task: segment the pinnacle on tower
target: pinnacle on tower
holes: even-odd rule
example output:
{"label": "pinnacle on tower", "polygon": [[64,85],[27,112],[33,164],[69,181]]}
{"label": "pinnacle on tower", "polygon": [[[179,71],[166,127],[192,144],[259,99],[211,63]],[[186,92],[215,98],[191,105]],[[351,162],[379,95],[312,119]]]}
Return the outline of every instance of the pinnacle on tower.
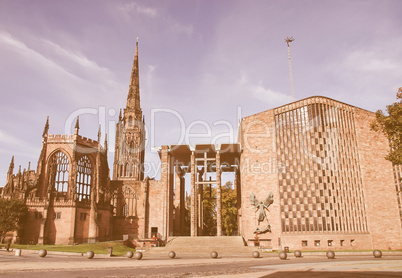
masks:
{"label": "pinnacle on tower", "polygon": [[12,156],[12,157],[9,168],[9,173],[12,175],[14,167],[14,156]]}
{"label": "pinnacle on tower", "polygon": [[44,129],[43,133],[43,137],[48,134],[49,124],[49,116],[47,116],[47,118]]}
{"label": "pinnacle on tower", "polygon": [[100,142],[101,136],[101,125],[99,125],[98,134],[98,142]]}
{"label": "pinnacle on tower", "polygon": [[140,108],[140,99],[139,78],[139,73],[138,52],[138,38],[137,38],[135,54],[133,64],[130,82],[126,109],[134,109],[139,110]]}
{"label": "pinnacle on tower", "polygon": [[107,156],[108,148],[107,133],[105,133],[104,150],[105,149],[106,154]]}
{"label": "pinnacle on tower", "polygon": [[79,125],[79,116],[77,116],[75,127],[75,135],[78,135]]}

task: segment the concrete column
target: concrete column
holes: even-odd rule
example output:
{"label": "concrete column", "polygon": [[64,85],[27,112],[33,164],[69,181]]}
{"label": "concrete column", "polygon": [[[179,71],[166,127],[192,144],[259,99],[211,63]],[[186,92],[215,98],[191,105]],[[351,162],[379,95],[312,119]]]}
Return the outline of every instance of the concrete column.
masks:
{"label": "concrete column", "polygon": [[195,156],[194,152],[192,152],[191,157],[191,224],[190,222],[191,230],[191,236],[197,236],[197,203],[196,205],[197,200],[196,196],[197,196],[196,184],[195,183],[197,174],[195,160]]}
{"label": "concrete column", "polygon": [[222,236],[222,207],[221,188],[221,170],[220,165],[221,167],[220,160],[220,153],[221,152],[217,151],[216,156],[216,174],[217,194],[217,236]]}

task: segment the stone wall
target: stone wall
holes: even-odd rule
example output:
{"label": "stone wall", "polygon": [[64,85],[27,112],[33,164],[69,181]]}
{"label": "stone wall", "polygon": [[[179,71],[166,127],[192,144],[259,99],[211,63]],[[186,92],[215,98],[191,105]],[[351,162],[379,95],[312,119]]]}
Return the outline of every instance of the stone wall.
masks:
{"label": "stone wall", "polygon": [[257,227],[264,228],[267,222],[262,222],[258,226],[258,211],[250,204],[250,196],[252,192],[257,197],[259,201],[265,201],[269,193],[272,192],[274,196],[274,202],[266,213],[271,226],[272,232],[258,236],[263,239],[271,239],[274,248],[278,249],[278,243],[277,238],[281,236],[280,211],[280,203],[278,185],[277,164],[276,159],[275,136],[274,115],[272,109],[243,119],[241,125],[241,131],[240,136],[242,149],[240,170],[241,188],[241,229],[240,233],[247,241],[254,238],[254,231]]}
{"label": "stone wall", "polygon": [[147,235],[149,239],[152,235],[151,232],[153,227],[158,229],[158,233],[160,237],[165,237],[167,236],[165,232],[167,225],[166,221],[167,197],[167,190],[165,190],[164,185],[161,181],[154,180],[149,181],[148,195],[149,193],[148,206],[148,210],[147,214],[148,218],[147,227]]}
{"label": "stone wall", "polygon": [[65,245],[69,244],[70,233],[71,227],[75,223],[71,222],[72,218],[71,216],[75,212],[73,207],[55,207],[49,208],[45,228],[45,244],[60,244]]}

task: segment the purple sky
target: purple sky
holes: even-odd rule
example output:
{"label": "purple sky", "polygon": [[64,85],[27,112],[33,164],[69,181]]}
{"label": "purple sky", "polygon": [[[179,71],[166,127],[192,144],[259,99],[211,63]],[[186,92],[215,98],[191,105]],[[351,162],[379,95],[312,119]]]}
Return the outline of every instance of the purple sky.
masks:
{"label": "purple sky", "polygon": [[[149,151],[151,146],[180,143],[180,118],[188,134],[201,133],[200,138],[192,138],[189,143],[205,143],[217,138],[216,143],[235,140],[238,117],[250,115],[288,103],[290,99],[289,69],[285,37],[292,36],[291,51],[296,98],[300,99],[314,95],[322,95],[366,109],[375,111],[394,101],[397,89],[402,86],[402,1],[322,1],[203,1],[35,1],[1,0],[0,5],[0,170],[0,186],[4,186],[11,157],[15,155],[16,172],[20,163],[25,169],[31,160],[31,169],[35,169],[41,146],[41,138],[46,116],[50,116],[50,134],[64,134],[71,119],[80,114],[80,135],[96,139],[99,122],[105,132],[110,133],[109,159],[114,157],[114,124],[118,115],[118,109],[125,107],[136,40],[139,36],[139,49],[141,104],[148,128],[147,153],[146,160],[158,162],[157,156]],[[229,124],[233,129],[233,136],[228,136]],[[212,136],[204,135],[210,126]],[[164,112],[151,109],[171,109]],[[155,117],[151,125],[152,110]],[[150,170],[149,175],[154,176],[155,172]]]}

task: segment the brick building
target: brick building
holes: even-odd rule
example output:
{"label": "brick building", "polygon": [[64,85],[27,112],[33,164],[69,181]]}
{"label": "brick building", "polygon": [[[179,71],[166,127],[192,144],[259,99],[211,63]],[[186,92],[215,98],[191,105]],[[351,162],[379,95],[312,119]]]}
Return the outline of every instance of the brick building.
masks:
{"label": "brick building", "polygon": [[[384,158],[388,150],[387,138],[369,129],[370,122],[374,119],[374,113],[324,97],[312,97],[243,118],[239,128],[238,143],[214,145],[164,145],[159,148],[161,163],[161,180],[143,176],[145,136],[144,121],[140,104],[138,45],[137,41],[126,107],[120,114],[116,129],[116,141],[112,180],[107,162],[107,141],[103,146],[97,141],[80,137],[78,117],[74,135],[49,135],[47,120],[42,140],[42,149],[36,171],[30,169],[13,175],[14,163],[12,158],[5,188],[1,192],[1,197],[24,199],[29,208],[30,214],[26,229],[19,236],[19,241],[58,244],[67,244],[125,238],[142,239],[155,235],[164,240],[170,236],[205,236],[203,196],[204,184],[216,188],[216,236],[222,236],[222,173],[231,171],[237,195],[238,232],[248,244],[260,243],[268,248],[279,249],[285,246],[298,249],[401,249],[402,219],[401,166],[394,166]],[[186,193],[186,180],[190,184]]]}
{"label": "brick building", "polygon": [[257,225],[254,212],[248,199],[252,191],[260,200],[265,198],[268,192],[274,192],[274,202],[268,214],[273,231],[260,236],[271,240],[272,247],[276,248],[280,245],[303,249],[326,249],[330,247],[338,249],[401,249],[401,216],[400,212],[401,196],[400,180],[401,172],[385,159],[388,148],[387,139],[381,134],[370,130],[370,124],[375,118],[375,114],[371,112],[324,97],[312,97],[244,118],[241,127],[239,140],[242,146],[241,167],[241,234],[248,238],[254,236],[251,228]]}

